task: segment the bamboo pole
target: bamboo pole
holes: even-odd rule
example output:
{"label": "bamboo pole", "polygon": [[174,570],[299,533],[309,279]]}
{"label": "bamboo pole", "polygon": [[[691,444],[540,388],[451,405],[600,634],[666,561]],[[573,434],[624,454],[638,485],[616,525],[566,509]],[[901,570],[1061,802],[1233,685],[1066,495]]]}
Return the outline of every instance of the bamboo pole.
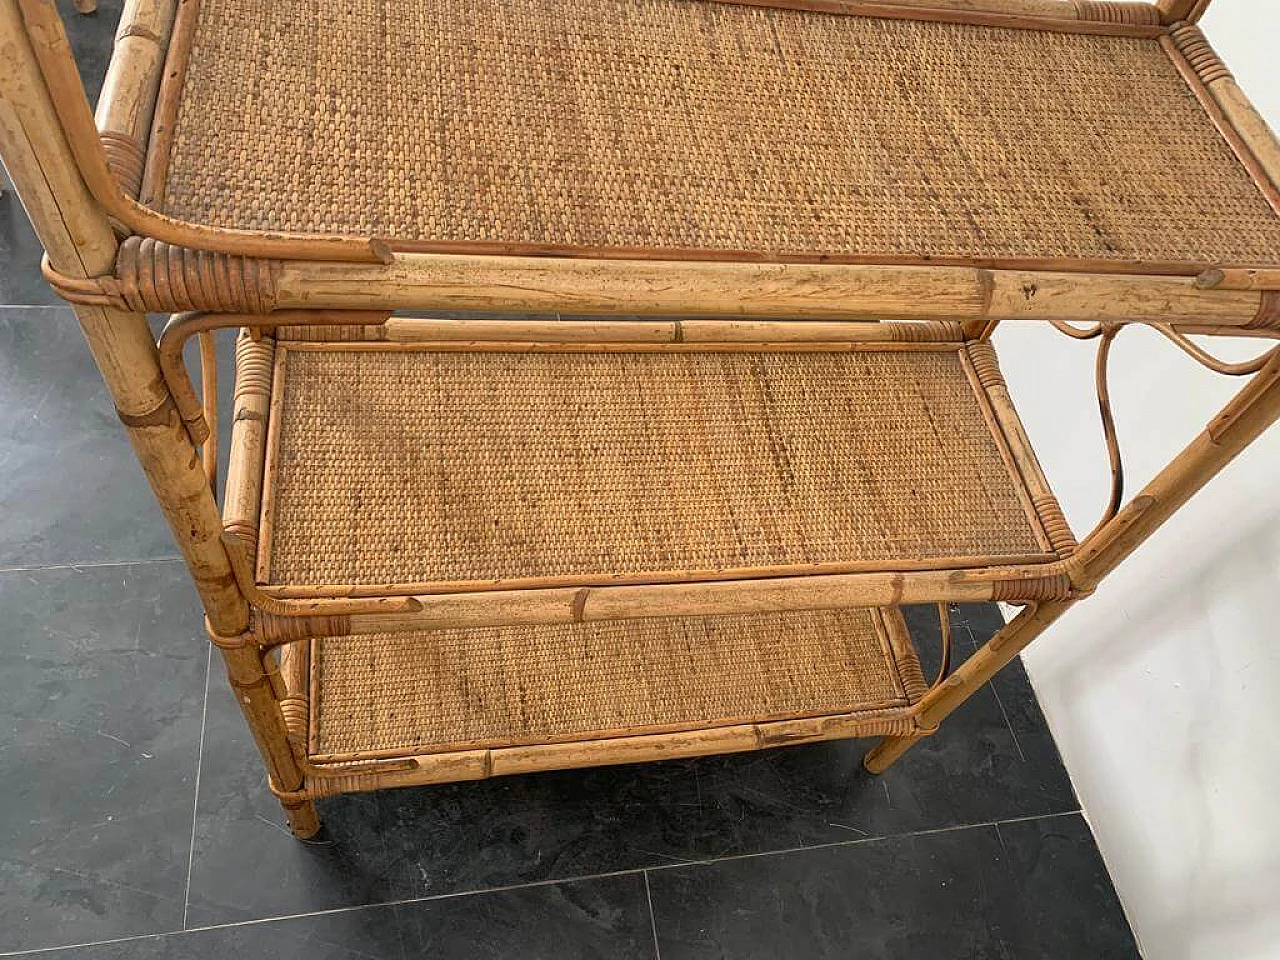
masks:
{"label": "bamboo pole", "polygon": [[288,261],[282,265],[275,293],[278,308],[387,309],[654,316],[793,318],[859,320],[1042,320],[1195,323],[1222,326],[1246,326],[1256,320],[1263,306],[1261,290],[1201,290],[1192,277],[987,270],[969,267],[740,263],[398,253],[384,264],[347,264]]}
{"label": "bamboo pole", "polygon": [[165,54],[172,29],[175,11],[174,0],[126,0],[96,113],[97,129],[122,134],[142,145],[147,144]]}
{"label": "bamboo pole", "polygon": [[[77,304],[75,312],[122,421],[198,589],[212,631],[223,637],[235,637],[249,629],[248,605],[238,589],[222,543],[219,517],[198,457],[164,382],[155,345],[145,315]],[[107,218],[89,194],[60,129],[15,0],[0,0],[0,36],[4,42],[5,68],[0,74],[0,154],[53,265],[64,275],[81,279],[110,273],[118,245]],[[303,777],[287,747],[283,722],[254,647],[224,648],[223,654],[240,703],[273,778],[286,790],[301,787]],[[315,814],[304,805],[287,812],[297,828],[308,830]]]}
{"label": "bamboo pole", "polygon": [[[271,645],[307,636],[355,635],[540,624],[878,606],[939,602],[1028,601],[1069,595],[1071,588],[1063,561],[1025,565],[963,569],[764,577],[721,581],[501,590],[397,597],[277,600],[266,594],[255,594],[255,603],[262,611],[254,627],[260,641]],[[239,564],[242,581],[252,575],[246,561]]]}
{"label": "bamboo pole", "polygon": [[1159,23],[1159,12],[1153,4],[1144,2],[1115,2],[1111,0],[715,0],[719,2],[835,14],[901,19],[911,19],[1047,31],[1150,37]]}
{"label": "bamboo pole", "polygon": [[1156,5],[1163,23],[1169,24],[1181,21],[1194,22],[1200,19],[1207,10],[1210,0],[1156,0]]}
{"label": "bamboo pole", "polygon": [[[1275,357],[1224,407],[1208,426],[1113,518],[1088,536],[1066,563],[1073,583],[1081,590],[1090,591],[1280,416],[1280,357]],[[949,679],[922,698],[918,719],[922,734],[887,737],[869,752],[864,762],[869,771],[879,774],[934,728],[1076,602],[1071,598],[1029,605],[954,672]]]}

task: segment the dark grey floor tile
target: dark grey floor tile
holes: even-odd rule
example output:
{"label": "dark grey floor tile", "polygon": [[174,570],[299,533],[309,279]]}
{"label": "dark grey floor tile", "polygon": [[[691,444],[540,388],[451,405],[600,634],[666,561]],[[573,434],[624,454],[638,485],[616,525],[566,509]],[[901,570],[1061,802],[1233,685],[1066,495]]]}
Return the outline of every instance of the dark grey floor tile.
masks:
{"label": "dark grey floor tile", "polygon": [[1087,957],[1093,960],[1137,960],[1140,954],[1091,832],[1081,815],[998,824],[1007,860],[1021,892],[1027,932],[1021,956],[1052,957]]}
{"label": "dark grey floor tile", "polygon": [[34,566],[175,557],[178,551],[137,462],[73,315],[68,309],[0,309],[0,406],[5,412],[0,421],[0,567]]}
{"label": "dark grey floor tile", "polygon": [[533,887],[396,907],[406,958],[496,958],[518,958],[522,960],[620,960],[655,957],[653,932],[643,875],[631,875]]}
{"label": "dark grey floor tile", "polygon": [[58,305],[63,303],[41,276],[40,263],[43,250],[15,192],[0,171],[0,305]]}
{"label": "dark grey floor tile", "polygon": [[[72,312],[57,308],[0,308],[0,467],[0,568],[29,567],[172,558],[177,556],[177,548],[120,423]],[[228,404],[233,385],[233,334],[228,331],[219,335],[220,364],[225,372],[219,387]],[[223,416],[221,449],[225,458],[230,416]]]}
{"label": "dark grey floor tile", "polygon": [[[1020,748],[992,689],[980,691],[936,736],[920,744],[883,777],[872,777],[860,765],[869,741],[827,743],[743,755],[532,775],[336,798],[320,804],[327,830],[317,842],[302,844],[286,835],[278,806],[265,790],[261,767],[238,713],[221,683],[216,683],[210,701],[190,913],[193,922],[215,923],[571,877],[1073,810],[1076,802],[1051,740],[1029,735]],[[912,619],[927,651],[937,615],[913,610]],[[1023,718],[1030,727],[1044,725],[1032,701]],[[1017,665],[1010,689],[1029,691]],[[956,624],[985,614],[961,609]]]}
{"label": "dark grey floor tile", "polygon": [[1029,957],[1009,948],[1017,938],[1017,920],[1009,917],[1009,902],[1016,895],[994,827],[982,827],[926,836],[902,838],[654,871],[649,876],[660,955],[666,960],[707,958],[815,960],[821,958],[962,960]]}
{"label": "dark grey floor tile", "polygon": [[179,563],[0,573],[0,607],[5,621],[0,637],[0,877],[0,950],[41,947],[175,929],[181,927],[207,656],[195,595]]}
{"label": "dark grey floor tile", "polygon": [[47,955],[58,960],[219,960],[232,956],[286,960],[414,960],[421,958],[456,960],[649,960],[654,957],[652,928],[643,876],[629,875],[438,900],[292,918],[57,951]]}
{"label": "dark grey floor tile", "polygon": [[[0,183],[6,183],[0,201],[0,304],[52,305],[62,303],[41,277],[39,266],[42,249],[14,191],[8,187],[4,177],[0,175]],[[88,16],[78,14],[70,2],[61,1],[58,5],[91,103],[96,103],[110,58],[114,33],[119,22],[123,0],[100,0],[97,12]]]}
{"label": "dark grey floor tile", "polygon": [[704,958],[891,958],[926,957],[932,960],[983,958],[1137,958],[1136,948],[1086,826],[1078,815],[1036,820],[655,871],[649,876],[660,954],[666,960]]}

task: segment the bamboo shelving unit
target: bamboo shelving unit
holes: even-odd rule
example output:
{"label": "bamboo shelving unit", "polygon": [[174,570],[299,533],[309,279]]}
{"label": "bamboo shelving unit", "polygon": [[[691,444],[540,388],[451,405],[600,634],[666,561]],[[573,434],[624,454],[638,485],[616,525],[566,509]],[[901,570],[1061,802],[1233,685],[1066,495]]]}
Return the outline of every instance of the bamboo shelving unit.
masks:
{"label": "bamboo shelving unit", "polygon": [[[521,0],[497,9],[462,0],[374,7],[364,1],[312,10],[258,0],[129,0],[96,116],[92,115],[50,0],[0,0],[0,153],[47,251],[45,277],[72,305],[201,595],[209,628],[295,834],[318,831],[314,799],[342,792],[877,735],[866,767],[881,772],[1078,601],[1280,414],[1280,146],[1195,26],[1206,0],[1118,3],[1066,0]],[[1098,395],[1114,487],[1101,523],[1079,541],[1065,520],[1006,389],[990,336],[1004,322],[1040,322],[1098,346]],[[1241,391],[1161,473],[1128,499],[1106,383],[1111,343],[1130,324],[1148,325],[1210,371],[1248,379]],[[899,609],[992,600],[1023,611],[968,659],[926,680]],[[238,329],[229,472],[218,505],[216,331]],[[1195,337],[1253,337],[1258,359],[1227,364]],[[198,385],[182,360],[189,339],[200,341]],[[157,343],[145,315],[174,314]]]}

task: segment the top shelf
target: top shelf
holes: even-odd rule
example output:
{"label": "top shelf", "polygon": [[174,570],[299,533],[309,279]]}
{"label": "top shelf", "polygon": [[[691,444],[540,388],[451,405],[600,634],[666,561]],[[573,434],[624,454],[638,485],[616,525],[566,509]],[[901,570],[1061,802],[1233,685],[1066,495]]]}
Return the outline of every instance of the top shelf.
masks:
{"label": "top shelf", "polygon": [[1117,35],[1023,28],[895,17],[849,16],[695,0],[352,1],[315,7],[261,0],[201,0],[181,5],[154,130],[143,200],[174,217],[215,227],[384,238],[400,249],[510,254],[544,253],[642,258],[1045,265],[1194,272],[1205,265],[1277,263],[1280,218],[1230,142],[1194,74],[1159,28],[1115,29]]}

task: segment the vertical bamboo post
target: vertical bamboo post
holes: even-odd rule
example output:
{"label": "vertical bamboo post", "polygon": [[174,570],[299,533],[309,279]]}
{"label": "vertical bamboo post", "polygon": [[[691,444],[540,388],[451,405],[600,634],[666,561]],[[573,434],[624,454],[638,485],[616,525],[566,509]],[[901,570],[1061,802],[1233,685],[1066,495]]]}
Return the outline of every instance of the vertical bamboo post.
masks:
{"label": "vertical bamboo post", "polygon": [[[201,597],[211,630],[222,637],[237,637],[249,628],[249,607],[238,589],[220,538],[221,527],[213,494],[162,375],[155,343],[144,314],[78,304],[74,309],[139,461],[156,495]],[[60,127],[15,0],[0,1],[0,156],[55,270],[78,280],[112,273],[118,245],[106,216],[88,193]],[[275,784],[286,792],[302,789],[303,776],[286,740],[283,720],[254,647],[223,648],[228,673]],[[318,829],[310,804],[294,804],[287,812],[297,832]]]}
{"label": "vertical bamboo post", "polygon": [[[1068,561],[1072,582],[1082,591],[1091,590],[1280,416],[1280,355],[1271,359],[1188,446],[1109,521],[1085,539]],[[918,722],[929,732],[1073,605],[1073,599],[1028,606],[943,682],[923,697]],[[871,773],[883,772],[924,734],[883,738],[866,756],[863,763]]]}
{"label": "vertical bamboo post", "polygon": [[1174,23],[1180,21],[1194,22],[1201,18],[1209,5],[1210,0],[1157,0],[1157,5],[1163,23]]}

